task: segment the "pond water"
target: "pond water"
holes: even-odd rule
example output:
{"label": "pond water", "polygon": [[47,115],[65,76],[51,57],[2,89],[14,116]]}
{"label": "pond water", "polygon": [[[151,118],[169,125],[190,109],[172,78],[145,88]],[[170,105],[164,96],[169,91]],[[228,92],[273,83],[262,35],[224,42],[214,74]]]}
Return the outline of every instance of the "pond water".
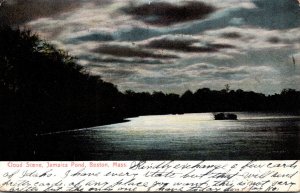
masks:
{"label": "pond water", "polygon": [[53,133],[46,134],[38,137],[35,154],[41,160],[161,160],[165,159],[170,160],[220,160],[263,159],[300,159],[300,116],[269,113],[242,113],[236,113],[238,116],[238,120],[214,120],[212,113],[204,113],[172,115],[142,116],[128,119],[128,122],[70,131]]}

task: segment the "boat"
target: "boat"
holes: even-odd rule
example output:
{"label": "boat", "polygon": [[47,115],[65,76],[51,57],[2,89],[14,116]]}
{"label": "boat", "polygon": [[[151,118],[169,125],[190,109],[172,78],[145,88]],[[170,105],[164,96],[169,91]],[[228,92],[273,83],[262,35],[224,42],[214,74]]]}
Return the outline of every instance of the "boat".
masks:
{"label": "boat", "polygon": [[214,114],[214,119],[217,120],[237,120],[237,115],[232,113],[216,113],[218,114]]}

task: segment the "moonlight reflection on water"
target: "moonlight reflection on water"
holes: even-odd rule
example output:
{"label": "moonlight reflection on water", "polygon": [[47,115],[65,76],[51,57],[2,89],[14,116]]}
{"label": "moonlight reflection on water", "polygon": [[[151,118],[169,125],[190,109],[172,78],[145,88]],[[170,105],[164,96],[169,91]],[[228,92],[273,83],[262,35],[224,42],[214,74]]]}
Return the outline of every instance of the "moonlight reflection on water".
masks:
{"label": "moonlight reflection on water", "polygon": [[41,136],[43,142],[48,142],[56,145],[58,151],[51,153],[53,149],[46,145],[40,146],[39,152],[41,157],[45,159],[52,159],[66,157],[66,159],[93,160],[129,160],[144,159],[159,160],[163,159],[174,160],[222,160],[257,159],[296,159],[300,157],[298,149],[299,147],[300,117],[280,114],[262,113],[237,113],[239,120],[213,121],[213,113],[199,113],[197,114],[169,115],[143,116],[134,118],[130,118],[128,122],[121,123],[65,132],[49,134]]}

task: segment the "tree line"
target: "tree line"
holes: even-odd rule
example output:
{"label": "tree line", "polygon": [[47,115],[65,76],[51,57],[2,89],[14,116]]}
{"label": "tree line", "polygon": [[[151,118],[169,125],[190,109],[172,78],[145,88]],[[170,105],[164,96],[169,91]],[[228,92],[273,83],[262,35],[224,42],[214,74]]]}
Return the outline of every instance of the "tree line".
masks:
{"label": "tree line", "polygon": [[268,95],[269,96],[251,91],[244,91],[240,89],[236,90],[211,90],[208,88],[201,88],[194,92],[189,90],[181,95],[175,94],[165,94],[162,92],[154,92],[151,94],[147,92],[137,93],[130,91],[126,91],[124,95],[125,100],[133,116],[152,114],[175,114],[190,113],[213,112],[238,111],[270,111],[291,112],[298,113],[300,108],[299,102],[300,100],[300,92],[293,89],[284,89],[280,94]]}
{"label": "tree line", "polygon": [[281,93],[267,96],[263,94],[250,91],[224,89],[219,91],[206,88],[201,88],[194,92],[188,90],[181,95],[170,93],[168,94],[156,91],[152,93],[146,92],[135,92],[131,90],[121,92],[111,83],[103,81],[100,76],[89,74],[86,69],[76,63],[76,58],[44,41],[28,30],[13,29],[3,25],[0,29],[0,122],[1,135],[39,133],[95,126],[123,121],[124,118],[142,115],[175,114],[202,112],[239,111],[288,111],[298,112],[300,108],[300,92],[293,89],[284,89]]}

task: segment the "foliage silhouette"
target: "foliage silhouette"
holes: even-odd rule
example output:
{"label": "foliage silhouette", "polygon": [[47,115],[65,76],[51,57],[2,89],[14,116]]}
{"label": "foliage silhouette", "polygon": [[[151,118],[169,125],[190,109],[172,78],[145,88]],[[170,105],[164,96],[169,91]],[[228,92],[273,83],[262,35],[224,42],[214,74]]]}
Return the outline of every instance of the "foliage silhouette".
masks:
{"label": "foliage silhouette", "polygon": [[0,32],[0,80],[1,114],[4,119],[2,122],[4,126],[2,130],[11,132],[12,130],[16,133],[28,133],[29,131],[35,133],[41,133],[50,131],[72,129],[113,122],[123,119],[115,113],[115,101],[122,95],[113,84],[105,82],[98,76],[88,74],[83,67],[75,63],[75,59],[62,50],[55,49],[52,45],[40,40],[36,35],[32,35],[29,30],[14,30],[8,27],[3,27]]}

